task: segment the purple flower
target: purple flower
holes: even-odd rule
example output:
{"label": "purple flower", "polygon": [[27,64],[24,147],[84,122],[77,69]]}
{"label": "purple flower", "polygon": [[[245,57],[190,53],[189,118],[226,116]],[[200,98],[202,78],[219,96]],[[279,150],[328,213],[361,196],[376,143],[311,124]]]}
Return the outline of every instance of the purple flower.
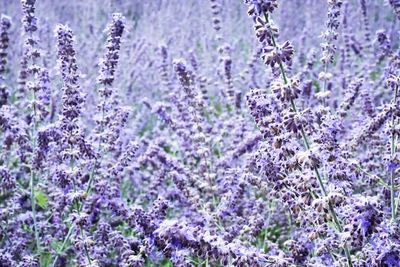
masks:
{"label": "purple flower", "polygon": [[273,25],[271,21],[267,22],[265,22],[263,18],[259,17],[257,17],[255,21],[255,25],[254,27],[256,34],[256,36],[261,43],[265,41],[270,45],[272,45],[272,37],[276,38],[277,36],[278,38],[278,28]]}
{"label": "purple flower", "polygon": [[280,81],[275,80],[271,85],[271,89],[274,94],[275,94],[277,98],[283,102],[288,102],[294,100],[298,97],[300,93],[300,89],[299,86],[300,82],[298,78],[294,77],[295,78],[290,79],[289,83],[286,84]]}
{"label": "purple flower", "polygon": [[288,63],[292,60],[294,53],[294,49],[290,42],[289,41],[285,41],[282,45],[276,47],[274,46],[269,46],[265,47],[262,56],[261,56],[264,61],[265,65],[269,65],[273,67],[277,64],[284,63],[284,62]]}

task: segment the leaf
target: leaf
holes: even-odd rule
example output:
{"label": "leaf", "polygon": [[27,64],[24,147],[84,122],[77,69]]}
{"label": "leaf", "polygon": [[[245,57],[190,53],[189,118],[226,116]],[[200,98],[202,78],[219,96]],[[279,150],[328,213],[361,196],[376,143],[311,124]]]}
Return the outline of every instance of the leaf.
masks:
{"label": "leaf", "polygon": [[59,251],[62,246],[63,242],[62,241],[54,240],[52,241],[51,241],[50,245],[54,250]]}
{"label": "leaf", "polygon": [[48,201],[44,193],[40,191],[36,191],[34,194],[36,203],[42,208],[46,208],[47,207],[47,203]]}
{"label": "leaf", "polygon": [[372,81],[376,81],[378,77],[379,73],[377,71],[373,71],[370,73],[370,77]]}
{"label": "leaf", "polygon": [[172,263],[169,259],[165,259],[161,264],[162,267],[173,267]]}
{"label": "leaf", "polygon": [[320,86],[318,82],[319,81],[313,80],[313,82],[312,82],[315,88],[315,93],[316,93],[320,92]]}
{"label": "leaf", "polygon": [[52,258],[50,253],[46,252],[42,253],[40,257],[41,257],[40,263],[41,261],[41,266],[45,267],[50,266]]}
{"label": "leaf", "polygon": [[174,155],[174,157],[176,153],[174,152],[171,146],[163,146],[163,150],[167,153],[171,155]]}
{"label": "leaf", "polygon": [[24,229],[22,230],[28,233],[32,233],[31,229],[30,228],[27,224],[22,224],[21,228]]}

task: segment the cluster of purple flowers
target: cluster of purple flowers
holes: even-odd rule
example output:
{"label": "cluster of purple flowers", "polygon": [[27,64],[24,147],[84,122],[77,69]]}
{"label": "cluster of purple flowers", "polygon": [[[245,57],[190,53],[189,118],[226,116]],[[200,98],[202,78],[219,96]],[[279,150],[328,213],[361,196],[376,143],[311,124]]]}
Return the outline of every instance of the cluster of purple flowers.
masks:
{"label": "cluster of purple flowers", "polygon": [[[48,21],[40,11],[52,1],[21,0],[22,17],[0,15],[0,265],[9,267],[106,266],[340,266],[359,267],[400,266],[399,202],[400,146],[400,56],[397,28],[400,6],[399,1],[388,1],[388,5],[377,6],[367,0],[352,1],[338,0],[316,1],[245,0],[240,3],[218,0],[210,0],[204,11],[198,1],[157,1],[134,5],[140,12],[132,12],[132,3],[124,1],[97,7],[90,1],[77,5],[60,1],[65,14],[55,25],[50,11]],[[121,13],[111,13],[107,27],[103,17],[111,6],[120,8]],[[232,30],[228,22],[237,13],[241,25]],[[193,39],[183,36],[185,20],[193,22],[189,28]],[[160,28],[167,32],[161,41],[150,39]],[[163,17],[172,8],[181,12],[182,17]],[[84,11],[85,19],[68,10],[73,6]],[[14,0],[4,0],[10,8],[15,6]],[[143,21],[149,21],[150,27],[143,31]],[[79,29],[80,23],[89,27]],[[56,36],[49,36],[52,28]]]}

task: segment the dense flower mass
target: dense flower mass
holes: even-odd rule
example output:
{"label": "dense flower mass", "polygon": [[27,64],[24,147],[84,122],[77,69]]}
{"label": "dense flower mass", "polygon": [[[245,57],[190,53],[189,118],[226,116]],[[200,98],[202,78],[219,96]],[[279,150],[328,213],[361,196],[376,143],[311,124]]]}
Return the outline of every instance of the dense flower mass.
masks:
{"label": "dense flower mass", "polygon": [[400,178],[400,49],[399,36],[400,0],[290,0],[200,1],[196,0],[124,1],[64,0],[0,0],[0,41],[0,267],[51,267],[78,266],[131,267],[152,266],[169,267],[214,266],[289,267],[299,266],[400,267]]}

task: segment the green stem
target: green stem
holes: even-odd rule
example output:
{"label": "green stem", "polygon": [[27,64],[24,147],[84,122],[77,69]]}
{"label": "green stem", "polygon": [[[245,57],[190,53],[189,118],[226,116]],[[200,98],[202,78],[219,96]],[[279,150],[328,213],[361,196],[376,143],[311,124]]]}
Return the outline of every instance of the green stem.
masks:
{"label": "green stem", "polygon": [[[91,264],[91,260],[88,249],[85,243],[84,246],[85,254],[89,264]],[[80,233],[82,237],[83,241],[85,238],[85,234],[82,225],[79,225]],[[73,158],[71,158],[70,161],[70,167],[73,172],[74,165],[75,167],[75,162]],[[75,205],[78,207],[76,209],[77,211],[79,217],[81,214],[80,212],[81,210],[79,206],[79,204]],[[77,191],[75,180],[74,181],[74,193],[78,192]],[[72,229],[72,224],[71,227]],[[75,203],[77,203],[76,201]]]}
{"label": "green stem", "polygon": [[400,194],[398,194],[395,202],[395,217],[397,215],[399,203],[400,201]]}
{"label": "green stem", "polygon": [[41,252],[39,235],[36,214],[36,208],[35,191],[34,186],[35,188],[36,173],[34,169],[33,162],[34,155],[36,148],[36,135],[38,124],[37,126],[36,113],[36,103],[35,105],[36,95],[35,90],[33,90],[33,101],[32,105],[33,109],[32,124],[33,122],[32,137],[32,148],[33,152],[32,157],[31,168],[30,173],[31,171],[29,186],[30,188],[31,206],[33,222],[34,234],[35,235],[36,247],[39,254]]}
{"label": "green stem", "polygon": [[[391,213],[391,220],[394,221],[396,216],[397,210],[397,206],[395,202],[395,187],[394,183],[395,177],[395,170],[391,170],[390,175],[390,193]],[[391,141],[391,161],[395,155],[397,149],[396,148],[396,141],[397,137],[395,131],[395,127],[396,115],[394,112],[392,115],[391,128],[392,126]],[[393,105],[397,105],[398,86],[396,86],[395,89],[393,99]]]}
{"label": "green stem", "polygon": [[64,249],[72,233],[73,227],[73,225],[71,225],[66,236],[66,237],[63,242],[61,246],[57,252],[56,256],[51,266],[51,267],[55,267],[55,265],[57,262],[60,254]]}
{"label": "green stem", "polygon": [[[94,178],[94,173],[98,162],[98,158],[95,158],[95,160],[91,170],[90,173],[88,184],[86,190],[86,194],[89,194],[91,190],[91,188]],[[102,107],[102,117],[100,125],[100,132],[101,134],[104,130],[104,126],[105,110],[104,106],[105,100],[106,100],[104,96]],[[102,138],[100,135],[98,142],[97,153],[100,154],[101,154],[102,146]],[[83,203],[82,204],[83,206]]]}
{"label": "green stem", "polygon": [[40,243],[38,229],[37,225],[36,212],[36,204],[34,192],[34,187],[35,173],[32,169],[31,171],[30,186],[31,201],[31,205],[33,221],[34,225],[33,224],[35,238],[37,250],[39,254],[41,250],[40,247]]}
{"label": "green stem", "polygon": [[[84,246],[85,254],[88,260],[89,264],[91,264],[91,260],[88,249],[86,244],[84,244]],[[79,229],[80,227],[80,233],[83,239],[85,238],[85,236],[84,231],[82,226],[80,224]]]}
{"label": "green stem", "polygon": [[[326,90],[327,85],[327,81],[325,77],[324,79],[323,86],[323,92],[327,91]],[[324,72],[326,76],[328,69],[328,64],[326,61],[324,64]]]}

